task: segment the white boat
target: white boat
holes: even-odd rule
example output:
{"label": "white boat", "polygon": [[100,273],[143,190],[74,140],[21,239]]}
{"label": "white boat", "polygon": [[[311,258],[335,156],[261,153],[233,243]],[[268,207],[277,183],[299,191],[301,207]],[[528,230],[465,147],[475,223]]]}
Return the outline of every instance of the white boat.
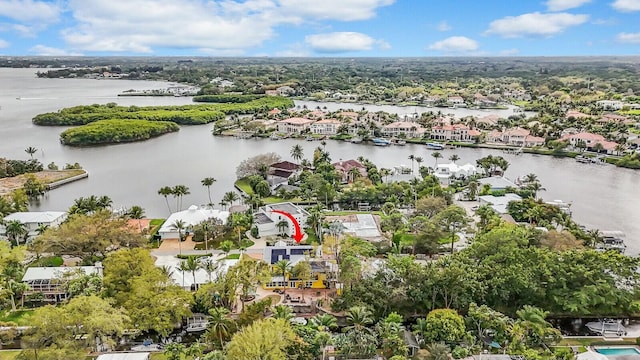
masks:
{"label": "white boat", "polygon": [[375,138],[371,141],[377,146],[387,146],[391,144],[391,141],[386,139],[380,138]]}
{"label": "white boat", "polygon": [[609,319],[605,319],[598,321],[590,322],[585,325],[590,331],[596,334],[604,336],[608,334],[612,334],[618,336],[622,336],[627,334],[626,330],[619,320]]}
{"label": "white boat", "polygon": [[406,141],[401,139],[401,140],[396,141],[394,144],[399,146],[403,146],[406,145]]}
{"label": "white boat", "polygon": [[271,140],[280,140],[281,138],[278,134],[274,133],[272,133],[270,137]]}
{"label": "white boat", "polygon": [[428,143],[426,143],[426,145],[427,149],[434,150],[444,150],[444,146],[443,144],[430,142]]}
{"label": "white boat", "polygon": [[358,137],[353,137],[355,138],[351,138],[350,142],[353,143],[360,143],[364,140],[363,139]]}
{"label": "white boat", "polygon": [[185,330],[190,333],[193,332],[199,332],[204,331],[207,329],[208,325],[208,321],[205,321],[201,322],[195,322],[191,323],[187,326]]}

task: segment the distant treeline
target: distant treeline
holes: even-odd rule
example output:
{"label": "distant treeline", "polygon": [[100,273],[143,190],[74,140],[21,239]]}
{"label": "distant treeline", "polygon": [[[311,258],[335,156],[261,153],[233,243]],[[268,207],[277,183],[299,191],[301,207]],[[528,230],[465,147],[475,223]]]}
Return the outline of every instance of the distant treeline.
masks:
{"label": "distant treeline", "polygon": [[162,106],[142,107],[134,106],[124,107],[111,103],[104,105],[97,105],[79,106],[63,109],[57,112],[40,114],[33,118],[33,124],[47,126],[62,126],[85,125],[96,121],[112,119],[129,120],[169,121],[182,125],[196,125],[209,123],[224,119],[225,115],[238,114],[250,114],[262,112],[276,108],[283,109],[292,107],[293,103],[290,99],[279,97],[262,97],[240,103],[223,103],[207,105]]}
{"label": "distant treeline", "polygon": [[265,96],[263,95],[252,95],[230,94],[222,94],[218,95],[202,95],[194,96],[193,99],[194,102],[219,103],[245,103],[259,99]]}
{"label": "distant treeline", "polygon": [[21,160],[15,160],[3,158],[0,158],[0,178],[11,177],[27,173],[31,173],[38,172],[43,170],[43,166],[37,159]]}
{"label": "distant treeline", "polygon": [[145,140],[171,132],[179,131],[179,127],[176,123],[163,121],[129,120],[101,120],[80,127],[69,129],[61,133],[60,139],[63,144],[73,146],[87,146],[131,142]]}

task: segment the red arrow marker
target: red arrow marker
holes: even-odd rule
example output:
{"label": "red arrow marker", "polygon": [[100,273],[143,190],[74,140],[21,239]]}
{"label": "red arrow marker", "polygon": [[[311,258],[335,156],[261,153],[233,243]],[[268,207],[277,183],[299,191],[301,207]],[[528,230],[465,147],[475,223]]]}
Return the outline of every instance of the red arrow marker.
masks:
{"label": "red arrow marker", "polygon": [[303,239],[304,235],[304,234],[301,230],[301,228],[296,218],[291,214],[287,212],[279,210],[272,210],[272,212],[281,214],[288,218],[293,224],[294,226],[295,232],[292,237],[298,244]]}

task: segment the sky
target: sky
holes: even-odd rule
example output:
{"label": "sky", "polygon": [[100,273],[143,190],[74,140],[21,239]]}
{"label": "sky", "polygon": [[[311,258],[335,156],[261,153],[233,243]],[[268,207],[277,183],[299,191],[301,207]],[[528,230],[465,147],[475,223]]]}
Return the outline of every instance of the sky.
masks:
{"label": "sky", "polygon": [[283,57],[413,57],[436,56],[529,56],[640,55],[640,0],[293,0],[0,0],[0,55],[85,56],[258,56]]}

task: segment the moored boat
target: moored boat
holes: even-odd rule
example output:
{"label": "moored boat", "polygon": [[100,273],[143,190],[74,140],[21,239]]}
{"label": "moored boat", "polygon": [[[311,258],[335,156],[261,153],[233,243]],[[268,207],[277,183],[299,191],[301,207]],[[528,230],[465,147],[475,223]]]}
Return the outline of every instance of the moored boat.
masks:
{"label": "moored boat", "polygon": [[350,142],[353,143],[361,143],[363,141],[362,138],[356,137],[352,138],[351,138]]}
{"label": "moored boat", "polygon": [[614,334],[612,335],[622,336],[627,334],[626,328],[622,325],[620,321],[612,319],[603,319],[599,321],[590,322],[585,325],[590,331],[596,334],[604,336],[608,334]]}
{"label": "moored boat", "polygon": [[432,150],[444,150],[444,145],[439,143],[428,142],[430,143],[426,143],[426,145],[427,149]]}
{"label": "moored boat", "polygon": [[393,144],[400,146],[402,146],[406,145],[406,141],[401,139],[397,141]]}
{"label": "moored boat", "polygon": [[389,140],[381,138],[375,138],[371,141],[377,146],[387,146],[391,144],[391,143]]}
{"label": "moored boat", "polygon": [[190,333],[193,332],[199,332],[204,331],[207,329],[208,325],[208,321],[204,321],[200,322],[195,322],[191,323],[187,326],[185,330]]}

